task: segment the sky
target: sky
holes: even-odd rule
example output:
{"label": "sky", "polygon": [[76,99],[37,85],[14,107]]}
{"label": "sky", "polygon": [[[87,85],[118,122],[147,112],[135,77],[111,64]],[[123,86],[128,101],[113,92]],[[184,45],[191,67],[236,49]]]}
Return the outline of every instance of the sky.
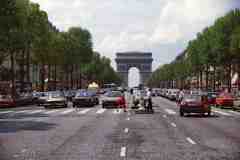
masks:
{"label": "sky", "polygon": [[66,30],[72,26],[80,26],[89,30],[92,34],[94,45],[94,50],[99,52],[103,55],[112,59],[112,66],[116,69],[116,65],[114,61],[116,52],[135,51],[152,52],[154,60],[153,65],[153,69],[155,69],[160,65],[171,62],[174,58],[186,48],[188,41],[194,39],[197,33],[202,31],[206,27],[212,25],[217,18],[222,16],[232,9],[236,8],[240,8],[240,0],[32,0],[30,1],[39,3],[42,9],[48,12],[50,21],[61,30]]}

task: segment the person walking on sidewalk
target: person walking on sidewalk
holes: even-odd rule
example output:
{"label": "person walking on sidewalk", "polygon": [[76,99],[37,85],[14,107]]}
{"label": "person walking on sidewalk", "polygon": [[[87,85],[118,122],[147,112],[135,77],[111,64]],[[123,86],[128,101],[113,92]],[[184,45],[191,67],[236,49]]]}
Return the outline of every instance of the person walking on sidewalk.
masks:
{"label": "person walking on sidewalk", "polygon": [[150,91],[152,91],[150,87],[147,92],[147,112],[154,110],[152,108],[152,92]]}

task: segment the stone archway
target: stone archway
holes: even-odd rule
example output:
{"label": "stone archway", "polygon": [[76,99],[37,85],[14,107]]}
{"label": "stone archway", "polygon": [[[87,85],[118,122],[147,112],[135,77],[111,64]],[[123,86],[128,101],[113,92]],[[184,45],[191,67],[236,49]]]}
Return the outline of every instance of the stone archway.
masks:
{"label": "stone archway", "polygon": [[115,60],[117,64],[117,71],[123,80],[123,84],[121,84],[125,87],[128,86],[128,73],[130,68],[135,67],[139,69],[140,73],[140,84],[145,84],[152,72],[152,61],[153,63],[152,53],[144,52],[124,52],[120,53],[117,53],[116,56],[117,56]]}

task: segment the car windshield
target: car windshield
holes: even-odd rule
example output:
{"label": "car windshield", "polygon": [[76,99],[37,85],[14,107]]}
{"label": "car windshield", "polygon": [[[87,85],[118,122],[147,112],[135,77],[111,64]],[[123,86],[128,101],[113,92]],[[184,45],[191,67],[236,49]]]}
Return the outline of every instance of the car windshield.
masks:
{"label": "car windshield", "polygon": [[49,96],[53,97],[51,98],[57,98],[65,96],[62,94],[64,93],[58,92],[53,92],[49,93]]}
{"label": "car windshield", "polygon": [[195,95],[185,95],[184,97],[184,101],[188,101],[201,102],[201,96]]}
{"label": "car windshield", "polygon": [[107,92],[105,95],[105,96],[110,97],[121,97],[123,95],[121,94],[123,93],[119,92],[115,91],[117,92]]}
{"label": "car windshield", "polygon": [[0,95],[0,100],[9,99],[11,99],[11,95]]}
{"label": "car windshield", "polygon": [[76,95],[76,97],[86,97],[91,96],[90,92],[82,91],[83,92],[78,92]]}
{"label": "car windshield", "polygon": [[234,96],[232,94],[228,93],[222,93],[218,96],[221,97],[232,98]]}

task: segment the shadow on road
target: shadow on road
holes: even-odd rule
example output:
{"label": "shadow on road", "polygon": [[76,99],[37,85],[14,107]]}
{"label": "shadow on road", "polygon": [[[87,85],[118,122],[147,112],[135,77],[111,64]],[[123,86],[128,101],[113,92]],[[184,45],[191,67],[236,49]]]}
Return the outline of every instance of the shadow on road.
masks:
{"label": "shadow on road", "polygon": [[185,115],[184,117],[191,118],[219,118],[219,116],[214,114],[215,115],[209,115],[211,116],[206,115],[196,114],[187,114],[189,115]]}
{"label": "shadow on road", "polygon": [[57,124],[51,123],[42,122],[32,121],[19,121],[15,120],[17,121],[4,121],[0,122],[0,133],[9,133],[23,131],[44,131],[49,130],[57,126],[55,125]]}

